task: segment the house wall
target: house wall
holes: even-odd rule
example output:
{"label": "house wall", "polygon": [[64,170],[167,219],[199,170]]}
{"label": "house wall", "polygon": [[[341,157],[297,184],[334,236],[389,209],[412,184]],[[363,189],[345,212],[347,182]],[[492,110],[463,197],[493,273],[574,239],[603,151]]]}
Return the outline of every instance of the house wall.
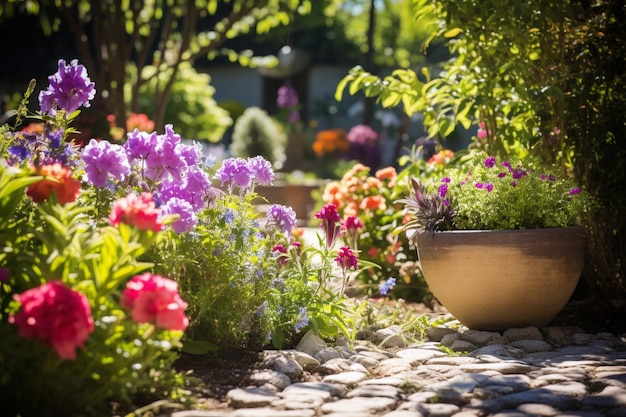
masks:
{"label": "house wall", "polygon": [[[326,65],[317,65],[311,67],[308,72],[307,95],[307,120],[316,120],[319,129],[334,127],[342,127],[348,129],[358,122],[359,118],[358,114],[350,115],[348,111],[349,104],[355,100],[346,94],[342,102],[337,102],[334,98],[335,89],[338,83],[347,73],[350,68]],[[247,107],[254,106],[264,108],[265,94],[264,78],[255,70],[235,65],[231,66],[214,66],[204,69],[211,77],[211,83],[215,90],[214,98],[218,103],[233,100],[241,103]]]}

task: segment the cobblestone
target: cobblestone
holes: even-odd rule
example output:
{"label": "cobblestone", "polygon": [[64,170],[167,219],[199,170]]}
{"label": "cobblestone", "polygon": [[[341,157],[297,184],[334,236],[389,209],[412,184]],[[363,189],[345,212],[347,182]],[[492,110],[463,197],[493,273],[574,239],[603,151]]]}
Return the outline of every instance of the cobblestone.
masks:
{"label": "cobblestone", "polygon": [[626,417],[626,341],[624,336],[606,333],[588,334],[575,327],[561,327],[510,329],[501,333],[434,327],[426,331],[431,340],[406,347],[396,339],[397,329],[393,328],[373,333],[372,340],[359,340],[354,347],[330,346],[313,335],[307,335],[295,350],[265,351],[260,354],[259,368],[251,371],[249,387],[233,389],[228,394],[226,408],[219,410],[192,410],[173,412],[169,417],[292,417],[490,417],[567,416],[590,417],[603,416]]}

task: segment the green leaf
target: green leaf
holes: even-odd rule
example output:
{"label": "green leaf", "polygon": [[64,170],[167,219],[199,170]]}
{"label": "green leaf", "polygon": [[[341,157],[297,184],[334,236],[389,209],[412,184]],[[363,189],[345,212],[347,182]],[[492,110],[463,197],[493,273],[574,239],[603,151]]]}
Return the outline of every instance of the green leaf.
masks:
{"label": "green leaf", "polygon": [[210,352],[214,352],[218,350],[218,346],[211,342],[207,340],[182,339],[182,351],[189,354],[196,355],[202,355],[206,354]]}
{"label": "green leaf", "polygon": [[446,38],[451,38],[456,37],[460,32],[461,34],[462,30],[461,28],[455,28],[448,30],[442,35]]}

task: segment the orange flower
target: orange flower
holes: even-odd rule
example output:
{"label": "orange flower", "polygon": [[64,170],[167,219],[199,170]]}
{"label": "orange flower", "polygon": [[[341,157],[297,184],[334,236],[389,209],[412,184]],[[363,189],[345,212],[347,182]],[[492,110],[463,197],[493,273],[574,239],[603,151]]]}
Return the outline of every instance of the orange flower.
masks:
{"label": "orange flower", "polygon": [[378,195],[369,196],[364,198],[360,205],[361,209],[371,210],[375,210],[377,209],[382,210],[386,210],[386,204],[385,200],[382,196]]}
{"label": "orange flower", "polygon": [[320,157],[327,153],[332,153],[338,151],[345,151],[349,149],[350,145],[347,139],[345,130],[339,128],[335,129],[331,129],[319,131],[316,135],[316,139],[312,146],[316,155]]}
{"label": "orange flower", "polygon": [[72,170],[58,163],[39,166],[35,169],[35,173],[47,177],[39,181],[30,185],[27,189],[26,193],[35,203],[40,203],[48,199],[51,193],[55,192],[57,200],[60,204],[64,204],[75,201],[80,193],[81,182],[71,177]]}
{"label": "orange flower", "polygon": [[359,212],[359,206],[357,202],[354,201],[348,202],[343,210],[343,215],[347,217],[348,216],[358,216]]}
{"label": "orange flower", "polygon": [[431,157],[428,162],[430,164],[444,165],[445,164],[454,156],[454,152],[450,150],[442,150],[436,154]]}
{"label": "orange flower", "polygon": [[396,178],[397,174],[395,167],[388,167],[377,170],[375,174],[375,177],[381,181],[387,179],[392,180]]}
{"label": "orange flower", "polygon": [[363,189],[366,190],[372,189],[376,190],[382,188],[383,186],[382,182],[377,178],[373,177],[368,177],[363,185]]}

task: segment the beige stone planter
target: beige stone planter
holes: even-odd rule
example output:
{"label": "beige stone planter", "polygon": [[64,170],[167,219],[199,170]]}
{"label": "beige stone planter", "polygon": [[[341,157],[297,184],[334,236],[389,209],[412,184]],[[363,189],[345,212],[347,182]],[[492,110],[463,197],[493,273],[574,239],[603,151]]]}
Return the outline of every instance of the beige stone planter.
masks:
{"label": "beige stone planter", "polygon": [[585,251],[585,233],[582,227],[571,228],[498,231],[460,231],[421,233],[417,239],[418,255],[424,277],[432,293],[453,316],[469,328],[480,330],[504,330],[509,328],[530,326],[543,327],[549,324],[563,308],[573,293],[582,271]]}

